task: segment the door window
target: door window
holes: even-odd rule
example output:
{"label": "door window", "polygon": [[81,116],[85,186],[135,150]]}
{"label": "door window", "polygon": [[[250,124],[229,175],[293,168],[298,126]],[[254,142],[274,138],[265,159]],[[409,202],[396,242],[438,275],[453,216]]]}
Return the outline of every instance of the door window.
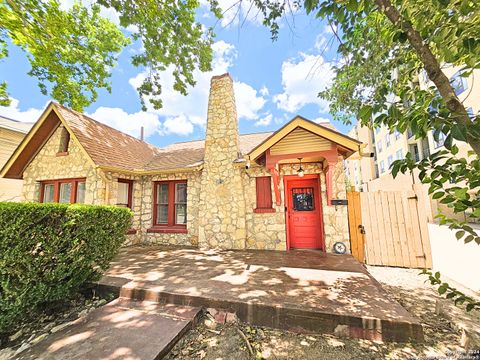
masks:
{"label": "door window", "polygon": [[313,188],[309,187],[310,188],[293,188],[292,191],[293,207],[295,211],[314,211],[314,199]]}

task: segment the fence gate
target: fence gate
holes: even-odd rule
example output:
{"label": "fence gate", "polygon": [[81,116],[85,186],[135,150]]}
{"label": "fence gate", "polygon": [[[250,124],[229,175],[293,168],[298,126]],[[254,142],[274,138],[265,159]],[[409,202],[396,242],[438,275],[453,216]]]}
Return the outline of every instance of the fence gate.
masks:
{"label": "fence gate", "polygon": [[[431,268],[432,263],[427,224],[428,220],[422,194],[411,191],[401,191],[349,193],[348,198],[349,219],[352,250],[352,255],[361,261],[362,257],[365,263],[372,265],[381,265],[411,268]],[[364,252],[358,249],[364,240]],[[359,241],[359,232],[363,233]]]}
{"label": "fence gate", "polygon": [[365,248],[364,231],[362,223],[360,196],[360,192],[347,192],[348,208],[348,214],[351,249],[352,254],[359,262],[365,262]]}

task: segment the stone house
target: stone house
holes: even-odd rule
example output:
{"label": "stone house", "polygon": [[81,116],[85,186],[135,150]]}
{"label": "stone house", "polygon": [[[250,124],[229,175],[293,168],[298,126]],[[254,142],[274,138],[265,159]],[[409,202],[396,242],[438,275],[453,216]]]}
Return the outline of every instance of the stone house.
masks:
{"label": "stone house", "polygon": [[228,74],[212,77],[205,141],[194,141],[173,144],[164,148],[158,148],[100,123],[84,115],[55,103],[50,104],[1,171],[2,177],[24,179],[23,191],[26,201],[107,204],[131,207],[134,216],[127,243],[154,243],[237,249],[258,249],[285,250],[293,248],[313,248],[331,252],[335,242],[343,242],[349,248],[347,209],[345,202],[346,194],[342,161],[360,149],[361,143],[328,127],[317,124],[298,116],[275,132],[239,135],[232,79]]}

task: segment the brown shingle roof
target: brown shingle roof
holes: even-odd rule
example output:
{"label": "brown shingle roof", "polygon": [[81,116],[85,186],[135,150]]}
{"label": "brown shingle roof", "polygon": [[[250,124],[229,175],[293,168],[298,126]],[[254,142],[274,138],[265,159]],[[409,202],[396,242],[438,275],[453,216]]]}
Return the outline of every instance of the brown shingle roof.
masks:
{"label": "brown shingle roof", "polygon": [[[180,168],[188,168],[197,166],[202,164],[204,156],[204,140],[196,140],[198,141],[193,141],[177,143],[172,144],[163,149],[160,149],[158,154],[145,166],[145,170],[164,170]],[[269,136],[271,135],[271,131],[266,133],[248,134],[239,136],[239,143],[240,151],[243,155],[247,153]]]}
{"label": "brown shingle roof", "polygon": [[108,166],[128,170],[142,169],[146,163],[152,160],[159,150],[153,146],[147,143],[101,123],[85,115],[55,103],[55,107],[61,115],[92,159],[98,166]]}

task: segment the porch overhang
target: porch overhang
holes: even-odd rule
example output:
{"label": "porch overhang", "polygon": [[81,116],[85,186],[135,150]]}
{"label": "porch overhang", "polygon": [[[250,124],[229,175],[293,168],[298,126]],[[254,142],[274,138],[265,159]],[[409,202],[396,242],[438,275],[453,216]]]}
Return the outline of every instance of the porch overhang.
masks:
{"label": "porch overhang", "polygon": [[280,189],[279,191],[280,182],[279,165],[287,163],[298,163],[300,158],[305,162],[310,162],[321,163],[325,174],[327,201],[328,206],[332,204],[333,184],[333,171],[341,156],[344,160],[356,152],[360,153],[363,147],[362,143],[358,141],[327,127],[317,124],[299,116],[297,116],[284,126],[252,150],[246,155],[247,159],[252,160],[268,169],[272,177],[275,195],[275,201],[277,205],[281,205]]}

